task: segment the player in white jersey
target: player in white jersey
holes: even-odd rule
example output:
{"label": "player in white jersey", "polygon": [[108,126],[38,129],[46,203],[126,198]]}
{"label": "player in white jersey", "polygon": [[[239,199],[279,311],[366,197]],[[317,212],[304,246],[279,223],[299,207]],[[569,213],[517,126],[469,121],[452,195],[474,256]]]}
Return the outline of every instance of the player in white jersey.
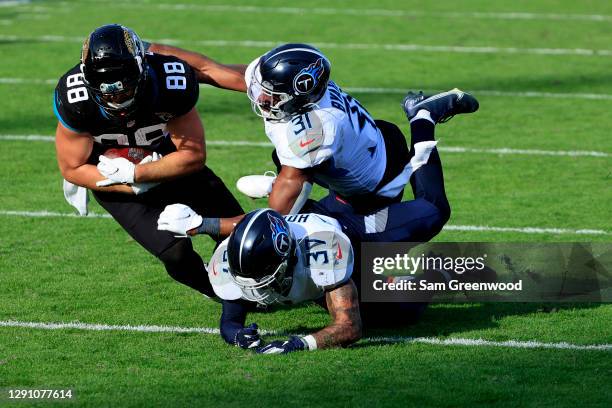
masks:
{"label": "player in white jersey", "polygon": [[[362,328],[357,290],[351,279],[354,265],[354,255],[351,243],[336,219],[316,214],[297,214],[284,217],[272,209],[259,209],[248,214],[234,226],[233,233],[216,248],[208,266],[208,275],[215,292],[223,301],[223,314],[221,320],[221,334],[228,343],[247,348],[256,348],[259,353],[285,353],[294,351],[347,345],[360,339]],[[303,337],[291,336],[287,341],[276,341],[262,347],[256,323],[244,328],[249,302],[265,306],[276,304],[292,305],[310,301],[324,300],[333,320],[329,326],[313,334]],[[190,208],[181,204],[167,206],[159,220],[160,229],[167,230],[179,234],[194,235],[201,232],[202,217],[193,212]]]}

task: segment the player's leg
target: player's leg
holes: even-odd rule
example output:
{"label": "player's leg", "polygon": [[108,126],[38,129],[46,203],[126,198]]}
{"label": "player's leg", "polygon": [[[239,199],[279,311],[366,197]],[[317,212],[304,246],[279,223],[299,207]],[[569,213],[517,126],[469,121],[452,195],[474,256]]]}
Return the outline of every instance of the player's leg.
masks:
{"label": "player's leg", "polygon": [[[214,296],[203,261],[194,250],[190,238],[176,238],[172,233],[157,230],[157,220],[164,206],[151,205],[146,198],[147,194],[140,196],[128,196],[120,194],[93,192],[94,197],[99,204],[109,212],[131,237],[163,263],[169,275],[174,279],[208,296]],[[163,185],[157,187],[160,193],[165,190]]]}

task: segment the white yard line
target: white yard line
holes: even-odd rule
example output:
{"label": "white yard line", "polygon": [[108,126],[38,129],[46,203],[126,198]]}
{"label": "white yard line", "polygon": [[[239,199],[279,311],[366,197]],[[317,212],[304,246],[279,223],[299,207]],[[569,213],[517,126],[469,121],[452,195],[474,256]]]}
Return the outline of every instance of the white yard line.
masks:
{"label": "white yard line", "polygon": [[[555,228],[527,227],[502,227],[486,226],[464,225],[447,225],[442,229],[450,231],[507,232],[512,232],[529,234],[576,235],[611,235],[612,233],[608,231],[596,229],[577,229]],[[90,213],[87,217],[82,217],[73,213],[63,213],[48,211],[27,211],[5,210],[0,210],[0,216],[27,217],[58,217],[62,218],[66,217],[71,218],[111,218],[109,214],[102,214]]]}
{"label": "white yard line", "polygon": [[[531,149],[518,149],[502,147],[503,148],[477,148],[453,146],[439,146],[438,151],[445,153],[466,153],[479,154],[502,155],[522,155],[545,156],[593,157],[606,158],[611,156],[611,153],[596,151],[551,150]],[[212,146],[260,147],[271,148],[273,145],[269,142],[262,142],[238,140],[233,141],[225,140],[207,140],[206,144]],[[0,135],[0,141],[33,141],[54,142],[54,137],[45,135]]]}
{"label": "white yard line", "polygon": [[[431,12],[419,10],[384,9],[373,9],[313,7],[306,8],[294,7],[272,7],[226,4],[217,4],[205,5],[201,4],[161,3],[148,1],[138,2],[112,2],[96,0],[89,3],[111,3],[113,7],[158,9],[185,12],[201,11],[205,12],[236,13],[286,14],[293,15],[310,14],[332,16],[385,17],[440,18],[463,19],[520,20],[582,21],[593,22],[612,22],[612,16],[601,14],[554,13],[521,12],[517,11],[513,12],[460,11],[450,12],[441,11]],[[74,3],[62,2],[59,6],[75,7]],[[28,1],[8,1],[19,5]]]}
{"label": "white yard line", "polygon": [[[528,48],[485,46],[463,46],[385,43],[347,43],[325,42],[313,42],[314,45],[324,49],[369,50],[388,51],[411,52],[467,53],[472,54],[509,54],[581,56],[590,57],[596,56],[605,57],[612,57],[612,49],[559,48]],[[212,47],[231,47],[260,48],[267,49],[283,43],[283,41],[223,40],[190,40],[168,39],[147,39],[147,40],[175,45],[190,44]],[[0,35],[0,41],[13,42],[22,41],[72,43],[83,43],[83,37],[74,37],[54,35],[32,36]]]}
{"label": "white yard line", "polygon": [[[492,341],[481,339],[455,338],[412,337],[395,336],[397,337],[365,337],[362,341],[378,343],[418,343],[443,346],[458,346],[518,348],[570,350],[593,351],[607,351],[612,350],[612,344],[594,344],[590,345],[576,344],[566,342],[550,343],[535,341],[521,341],[517,340],[499,341]],[[154,333],[186,333],[219,334],[219,330],[215,328],[201,327],[188,327],[145,325],[120,325],[92,324],[77,322],[63,323],[31,322],[9,321],[0,321],[0,327],[27,328],[31,329],[56,330],[114,331],[120,331]],[[283,334],[277,331],[262,331],[263,334]]]}
{"label": "white yard line", "polygon": [[[551,92],[529,91],[511,91],[489,90],[467,90],[479,96],[513,97],[526,98],[572,99],[601,100],[612,100],[612,94],[594,93],[563,93]],[[344,90],[351,93],[370,94],[392,94],[405,95],[409,88],[377,87],[343,87]],[[0,77],[0,84],[11,85],[57,85],[57,80],[51,79],[34,79],[6,77]],[[437,93],[443,90],[424,89],[424,93]],[[199,86],[216,90],[218,89],[210,86],[202,84]]]}

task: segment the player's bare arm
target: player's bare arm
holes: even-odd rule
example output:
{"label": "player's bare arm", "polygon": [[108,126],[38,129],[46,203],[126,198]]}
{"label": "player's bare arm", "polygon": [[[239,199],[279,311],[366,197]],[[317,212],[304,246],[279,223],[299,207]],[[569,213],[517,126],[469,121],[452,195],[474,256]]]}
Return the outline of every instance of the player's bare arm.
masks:
{"label": "player's bare arm", "polygon": [[310,176],[307,171],[288,166],[282,166],[281,171],[275,181],[269,197],[269,207],[284,215],[289,214],[301,193],[305,183],[310,181]]}
{"label": "player's bare arm", "polygon": [[204,129],[198,113],[196,109],[192,108],[188,113],[182,116],[175,118],[168,122],[167,129],[170,134],[171,139],[178,150],[165,156],[160,160],[136,166],[134,179],[136,183],[147,182],[157,182],[170,180],[193,173],[203,168],[206,157],[205,150]]}
{"label": "player's bare arm", "polygon": [[55,143],[57,159],[60,171],[64,179],[74,184],[94,190],[110,192],[119,192],[123,193],[134,194],[133,190],[130,186],[121,184],[103,187],[99,187],[95,184],[105,179],[94,165],[86,163],[93,149],[93,139],[89,133],[84,133],[74,132],[58,122],[56,133],[56,143]]}
{"label": "player's bare arm", "polygon": [[358,292],[352,280],[326,293],[326,301],[329,312],[333,320],[332,324],[317,332],[312,335],[316,342],[318,348],[326,348],[344,346],[351,344],[359,340],[362,335],[362,325],[359,308]]}
{"label": "player's bare arm", "polygon": [[202,54],[163,44],[152,43],[149,48],[149,51],[160,54],[175,56],[185,61],[196,71],[199,82],[215,86],[221,88],[243,92],[246,92],[246,85],[244,75],[247,65],[241,65],[221,64]]}

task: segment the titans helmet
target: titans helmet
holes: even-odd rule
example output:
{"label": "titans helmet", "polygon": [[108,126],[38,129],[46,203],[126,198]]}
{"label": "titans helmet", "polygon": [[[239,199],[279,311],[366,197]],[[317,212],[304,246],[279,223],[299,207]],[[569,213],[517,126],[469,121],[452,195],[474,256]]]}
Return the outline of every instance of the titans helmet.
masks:
{"label": "titans helmet", "polygon": [[249,300],[264,304],[274,303],[279,297],[289,294],[293,281],[293,270],[297,260],[297,243],[286,220],[276,211],[269,209],[260,209],[247,214],[235,227],[229,238],[227,249],[228,260],[231,278],[242,290],[244,296]]}
{"label": "titans helmet", "polygon": [[147,75],[145,53],[143,44],[139,37],[129,28],[116,24],[100,26],[88,36],[83,45],[81,57],[81,70],[83,74],[85,84],[92,95],[94,101],[110,115],[118,117],[126,117],[136,109],[135,102],[138,91],[146,79]]}
{"label": "titans helmet", "polygon": [[328,59],[316,48],[306,44],[292,43],[279,46],[273,49],[260,58],[252,73],[249,83],[248,96],[252,103],[255,113],[267,119],[274,120],[284,120],[293,115],[305,112],[311,109],[325,94],[330,76],[331,65]]}

